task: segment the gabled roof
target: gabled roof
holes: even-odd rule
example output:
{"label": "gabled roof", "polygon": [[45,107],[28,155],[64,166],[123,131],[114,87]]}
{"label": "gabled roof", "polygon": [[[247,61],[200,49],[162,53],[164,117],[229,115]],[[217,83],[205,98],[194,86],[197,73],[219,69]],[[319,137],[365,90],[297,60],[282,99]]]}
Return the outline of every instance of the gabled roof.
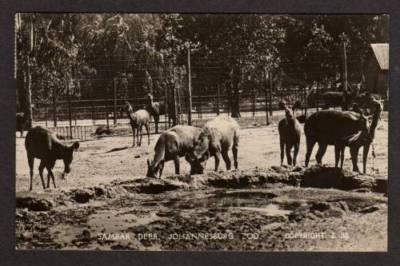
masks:
{"label": "gabled roof", "polygon": [[387,43],[374,43],[376,44],[371,44],[372,49],[377,60],[381,70],[388,70],[389,68],[389,44]]}

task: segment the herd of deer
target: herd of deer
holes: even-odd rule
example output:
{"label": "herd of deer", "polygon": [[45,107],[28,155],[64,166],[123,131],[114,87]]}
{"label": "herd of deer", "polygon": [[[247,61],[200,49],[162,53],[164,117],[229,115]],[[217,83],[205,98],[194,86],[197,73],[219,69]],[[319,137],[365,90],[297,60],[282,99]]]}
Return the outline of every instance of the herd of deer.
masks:
{"label": "herd of deer", "polygon": [[[218,171],[221,155],[225,163],[227,171],[231,169],[231,162],[228,153],[232,149],[235,170],[238,169],[239,125],[234,119],[228,116],[218,116],[208,122],[201,128],[184,125],[177,125],[163,132],[158,139],[154,149],[155,153],[152,160],[147,160],[148,168],[146,176],[160,178],[162,174],[164,163],[168,161],[174,161],[176,174],[180,174],[180,157],[184,157],[191,167],[190,174],[196,174],[203,173],[206,162],[210,157],[214,157],[215,161],[214,171]],[[381,101],[370,98],[369,107],[372,112],[372,117],[365,116],[359,109],[351,111],[322,110],[312,114],[304,121],[304,130],[307,148],[305,162],[305,166],[308,166],[313,148],[317,142],[319,146],[316,156],[317,163],[321,164],[328,145],[335,145],[335,166],[343,167],[344,153],[345,147],[349,147],[354,171],[359,171],[357,163],[359,149],[363,146],[363,172],[366,173],[366,167],[368,152],[375,135],[375,131],[382,111]],[[58,139],[56,134],[41,127],[34,127],[28,131],[25,142],[30,170],[30,190],[32,190],[33,164],[34,157],[40,159],[39,172],[44,189],[43,170],[47,167],[48,175],[47,187],[49,187],[51,177],[56,188],[52,170],[56,160],[60,159],[64,160],[65,169],[62,177],[69,172],[73,156],[73,152],[79,148],[79,143],[77,142],[70,146],[65,145]],[[301,126],[292,109],[282,104],[285,111],[285,117],[277,124],[280,138],[281,164],[283,164],[285,152],[288,165],[296,165],[296,161],[299,150],[301,137]],[[129,117],[133,133],[133,146],[142,144],[142,128],[145,127],[148,135],[148,144],[150,144],[149,129],[150,120],[152,115],[157,124],[162,106],[153,103],[151,98],[151,105],[146,108],[134,112],[129,102],[125,102],[125,110]],[[291,153],[294,147],[293,158]]]}

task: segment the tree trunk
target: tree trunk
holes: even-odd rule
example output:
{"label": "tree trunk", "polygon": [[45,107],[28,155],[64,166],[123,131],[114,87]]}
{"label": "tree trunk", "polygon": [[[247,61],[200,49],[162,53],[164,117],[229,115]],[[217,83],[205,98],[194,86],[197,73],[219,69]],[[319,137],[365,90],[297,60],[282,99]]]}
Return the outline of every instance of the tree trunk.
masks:
{"label": "tree trunk", "polygon": [[30,61],[29,55],[28,57],[27,55],[26,64],[27,62],[26,69],[26,74],[26,100],[25,113],[27,120],[27,129],[32,128],[33,115],[32,114],[32,103],[31,80]]}

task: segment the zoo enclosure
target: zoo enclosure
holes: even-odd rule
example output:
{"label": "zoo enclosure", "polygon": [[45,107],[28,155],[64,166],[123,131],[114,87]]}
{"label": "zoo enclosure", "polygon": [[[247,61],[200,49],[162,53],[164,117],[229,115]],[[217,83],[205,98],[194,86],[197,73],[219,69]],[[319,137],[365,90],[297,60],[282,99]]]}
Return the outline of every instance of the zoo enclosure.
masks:
{"label": "zoo enclosure", "polygon": [[[129,120],[123,108],[126,100],[130,102],[134,110],[144,109],[147,102],[147,98],[131,98],[127,99],[66,100],[51,102],[37,102],[33,111],[34,125],[41,125],[54,130],[61,136],[68,138],[88,139],[92,135],[97,127],[101,126],[106,127],[129,124]],[[254,90],[250,93],[244,93],[239,95],[240,101],[239,105],[241,117],[246,118],[264,117],[267,124],[272,118],[273,112],[279,110],[279,101],[285,101],[291,107],[297,100],[302,103],[306,103],[306,90],[303,88],[278,89],[270,95],[269,90],[264,93]],[[220,114],[231,114],[231,105],[229,95],[217,92],[214,94],[192,96],[192,122],[195,126],[200,121],[208,119]],[[188,97],[180,97],[178,109],[179,124],[188,124]],[[160,116],[159,127],[161,131],[167,129],[172,126],[172,122],[169,118],[168,112]],[[154,132],[154,120],[152,119],[150,127],[153,134]],[[173,104],[169,99],[167,105],[170,109]],[[165,101],[165,96],[154,101]],[[303,113],[307,107],[306,104],[303,104]]]}

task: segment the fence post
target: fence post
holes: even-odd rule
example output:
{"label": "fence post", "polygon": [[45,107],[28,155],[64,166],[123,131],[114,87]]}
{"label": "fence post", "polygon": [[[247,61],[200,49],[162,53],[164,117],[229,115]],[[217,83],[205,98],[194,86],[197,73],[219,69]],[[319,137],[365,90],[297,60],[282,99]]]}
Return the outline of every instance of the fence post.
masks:
{"label": "fence post", "polygon": [[177,102],[176,87],[174,83],[173,90],[173,101],[174,107],[173,111],[174,115],[173,120],[173,126],[177,125],[178,123],[178,117]]}
{"label": "fence post", "polygon": [[68,105],[69,121],[69,127],[70,137],[72,140],[72,111],[71,100],[71,96],[69,88],[69,84],[67,80],[66,81],[66,87],[68,94]]}
{"label": "fence post", "polygon": [[217,84],[217,115],[220,115],[220,84]]}
{"label": "fence post", "polygon": [[272,74],[273,73],[269,72],[269,110],[271,118],[272,118],[273,113],[272,110],[272,93],[273,89]]}
{"label": "fence post", "polygon": [[45,125],[47,129],[48,125],[48,120],[47,122],[48,118],[48,108],[46,103],[45,110]]}
{"label": "fence post", "polygon": [[199,100],[198,107],[198,115],[199,119],[202,119],[202,105],[203,103],[201,98],[199,98],[200,102]]}
{"label": "fence post", "polygon": [[53,86],[53,119],[54,127],[57,127],[57,109],[56,100],[55,89]]}
{"label": "fence post", "polygon": [[316,85],[316,110],[319,111],[319,82],[317,82]]}
{"label": "fence post", "polygon": [[[78,112],[74,111],[73,114],[75,122],[75,126],[77,126],[77,113]],[[74,109],[73,108],[71,105],[72,109],[73,111]]]}
{"label": "fence post", "polygon": [[114,114],[113,115],[113,122],[115,126],[117,122],[116,114],[117,112],[117,94],[116,81],[116,77],[114,77],[113,80],[114,93],[113,110]]}
{"label": "fence post", "polygon": [[92,118],[92,122],[94,126],[95,124],[95,116],[94,118],[95,110],[94,104],[92,101],[91,106],[91,111],[92,115],[91,113]]}
{"label": "fence post", "polygon": [[191,71],[190,52],[190,47],[188,47],[187,50],[187,67],[188,85],[188,95],[189,99],[188,114],[188,125],[192,125],[192,97],[191,78]]}
{"label": "fence post", "polygon": [[265,102],[265,106],[266,120],[266,124],[268,125],[270,124],[269,120],[268,105],[268,99],[267,82],[267,78],[269,78],[268,75],[266,68],[264,71],[264,86]]}
{"label": "fence post", "polygon": [[164,90],[165,96],[165,116],[164,114],[165,119],[165,123],[164,129],[167,130],[170,125],[169,122],[169,117],[170,111],[168,95],[168,82],[167,82]]}
{"label": "fence post", "polygon": [[306,88],[304,85],[303,90],[303,96],[304,110],[304,114],[306,118],[307,116],[308,101],[307,96]]}
{"label": "fence post", "polygon": [[108,112],[106,109],[106,113],[104,114],[106,114],[106,118],[107,128],[109,131],[109,119]]}
{"label": "fence post", "polygon": [[256,95],[255,90],[253,87],[252,94],[252,110],[253,118],[255,117],[256,105]]}

